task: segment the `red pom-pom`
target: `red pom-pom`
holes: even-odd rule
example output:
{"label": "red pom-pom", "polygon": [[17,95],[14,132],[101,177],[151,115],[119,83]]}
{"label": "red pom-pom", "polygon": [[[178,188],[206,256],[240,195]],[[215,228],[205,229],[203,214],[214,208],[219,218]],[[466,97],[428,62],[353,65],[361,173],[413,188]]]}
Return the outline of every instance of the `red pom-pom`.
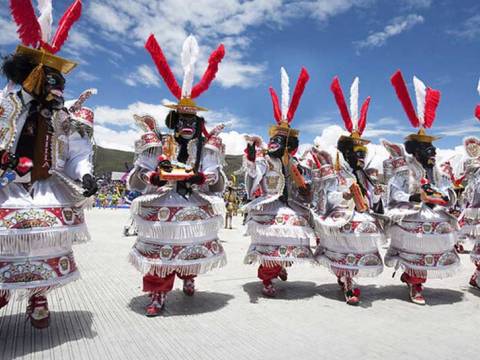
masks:
{"label": "red pom-pom", "polygon": [[480,119],[480,104],[476,106],[475,113],[475,115],[479,121]]}
{"label": "red pom-pom", "polygon": [[354,288],[353,291],[353,296],[358,297],[361,295],[361,292],[359,288]]}

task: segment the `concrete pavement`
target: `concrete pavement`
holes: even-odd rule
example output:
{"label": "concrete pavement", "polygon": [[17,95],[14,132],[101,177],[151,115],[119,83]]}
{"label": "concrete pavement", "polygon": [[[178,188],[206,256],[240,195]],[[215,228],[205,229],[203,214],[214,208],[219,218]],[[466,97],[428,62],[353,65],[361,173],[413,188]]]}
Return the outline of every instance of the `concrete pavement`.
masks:
{"label": "concrete pavement", "polygon": [[379,278],[360,280],[363,301],[360,307],[347,306],[333,276],[325,268],[309,266],[295,266],[289,270],[289,281],[278,283],[279,290],[277,299],[265,299],[260,295],[261,285],[256,278],[256,267],[243,265],[243,257],[250,241],[243,234],[240,216],[234,219],[234,230],[223,230],[220,235],[226,249],[229,263],[226,267],[201,276],[197,281],[198,292],[191,298],[182,295],[180,282],[169,296],[163,316],[148,319],[143,315],[148,299],[141,291],[141,276],[127,261],[127,256],[134,239],[122,237],[122,226],[128,222],[128,210],[93,210],[86,215],[93,241],[75,248],[82,279],[50,294],[51,326],[45,330],[34,330],[25,319],[25,301],[15,301],[0,311],[0,359],[251,359],[442,359],[475,359],[478,355],[478,327],[480,323],[480,291],[470,289],[467,283],[473,269],[467,254],[462,256],[463,270],[451,279],[429,281],[425,293],[429,305],[422,307],[407,302],[407,289],[388,267]]}

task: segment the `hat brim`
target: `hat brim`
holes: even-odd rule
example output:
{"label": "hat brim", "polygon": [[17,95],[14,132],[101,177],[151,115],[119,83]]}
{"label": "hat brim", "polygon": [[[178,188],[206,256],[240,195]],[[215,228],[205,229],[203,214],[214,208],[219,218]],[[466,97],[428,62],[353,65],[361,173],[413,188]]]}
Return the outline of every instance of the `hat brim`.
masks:
{"label": "hat brim", "polygon": [[424,134],[420,134],[414,133],[415,134],[410,134],[406,137],[405,138],[406,141],[414,141],[427,143],[431,143],[434,141],[441,139],[441,137],[428,135]]}
{"label": "hat brim", "polygon": [[51,68],[55,69],[63,74],[67,74],[71,72],[78,64],[72,61],[49,53],[43,50],[39,50],[27,47],[22,45],[18,45],[16,51],[17,54],[21,54],[26,56],[30,58],[35,64],[42,64]]}
{"label": "hat brim", "polygon": [[188,106],[177,104],[166,104],[165,107],[175,110],[181,113],[195,113],[199,111],[208,111],[208,109],[198,106]]}
{"label": "hat brim", "polygon": [[358,137],[356,137],[341,135],[338,141],[339,142],[351,142],[355,145],[366,145],[370,143],[371,142],[370,140]]}
{"label": "hat brim", "polygon": [[299,131],[295,129],[279,125],[272,125],[269,130],[269,136],[272,137],[277,135],[281,135],[289,137],[298,137],[299,135]]}

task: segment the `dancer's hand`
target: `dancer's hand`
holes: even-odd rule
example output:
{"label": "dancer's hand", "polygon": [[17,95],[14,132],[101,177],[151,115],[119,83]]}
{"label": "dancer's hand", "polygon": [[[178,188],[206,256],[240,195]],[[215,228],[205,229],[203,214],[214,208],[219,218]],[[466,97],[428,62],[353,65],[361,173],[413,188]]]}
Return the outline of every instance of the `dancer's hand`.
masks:
{"label": "dancer's hand", "polygon": [[89,197],[95,194],[98,190],[98,186],[95,179],[92,175],[88,174],[87,174],[82,177],[82,186],[85,190],[82,196]]}

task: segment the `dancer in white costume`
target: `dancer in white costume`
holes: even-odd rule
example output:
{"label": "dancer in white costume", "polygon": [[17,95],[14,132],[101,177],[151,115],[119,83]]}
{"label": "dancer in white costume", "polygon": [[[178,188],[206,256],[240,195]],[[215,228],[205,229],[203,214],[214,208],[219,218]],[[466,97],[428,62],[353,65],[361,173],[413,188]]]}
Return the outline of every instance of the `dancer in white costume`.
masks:
{"label": "dancer in white costume", "polygon": [[383,264],[378,248],[378,244],[385,241],[381,217],[383,213],[382,188],[370,174],[372,169],[366,169],[367,145],[370,141],[361,137],[366,127],[367,115],[370,97],[365,100],[359,114],[358,107],[358,95],[359,79],[355,79],[351,87],[350,112],[348,110],[338,78],[334,78],[331,88],[345,124],[346,130],[350,132],[350,136],[341,136],[336,146],[344,161],[340,162],[339,155],[335,170],[330,155],[316,147],[312,148],[310,156],[313,160],[315,185],[313,205],[319,242],[315,255],[316,259],[332,271],[343,291],[347,304],[354,305],[360,303],[360,289],[353,284],[353,278],[378,276],[383,270]]}
{"label": "dancer in white costume", "polygon": [[436,111],[440,98],[440,92],[426,87],[417,77],[413,79],[417,101],[417,112],[414,108],[400,70],[392,76],[391,81],[413,127],[419,127],[419,132],[406,136],[405,147],[384,141],[384,145],[390,154],[393,174],[388,183],[388,215],[394,219],[388,230],[391,243],[384,260],[387,266],[404,269],[400,280],[407,284],[411,301],[421,305],[425,304],[423,293],[423,285],[428,278],[442,278],[450,276],[458,269],[460,261],[454,248],[457,238],[457,219],[448,213],[448,208],[454,204],[456,199],[450,180],[436,165],[436,149],[432,143],[437,137],[425,134],[425,130],[433,125]]}
{"label": "dancer in white costume", "polygon": [[[464,195],[464,200],[466,207],[462,221],[463,221],[462,231],[466,236],[474,241],[474,247],[470,254],[471,259],[476,268],[470,279],[470,285],[480,290],[480,139],[473,137],[469,137],[464,140],[465,150],[468,156],[464,163],[463,168],[466,183]],[[475,115],[480,121],[480,105],[476,106]],[[477,88],[480,95],[480,80]]]}
{"label": "dancer in white costume", "polygon": [[10,5],[23,45],[18,46],[15,53],[5,58],[3,65],[3,72],[12,85],[19,85],[20,91],[4,90],[0,105],[0,147],[2,176],[0,194],[0,307],[6,304],[13,291],[21,290],[29,298],[27,312],[33,326],[41,328],[49,325],[49,315],[46,292],[77,279],[79,274],[72,250],[72,244],[86,241],[89,237],[83,213],[87,198],[96,192],[97,186],[92,174],[90,137],[77,135],[74,119],[87,114],[78,108],[70,114],[64,107],[63,93],[65,82],[63,75],[69,73],[77,64],[53,54],[60,50],[72,25],[81,15],[81,1],[75,1],[66,12],[70,15],[63,18],[55,35],[50,42],[51,25],[52,7],[51,1],[42,2],[38,21],[30,1],[12,1]]}
{"label": "dancer in white costume", "polygon": [[[274,89],[270,87],[274,109],[274,116],[277,124],[270,128],[270,140],[266,152],[261,149],[261,139],[257,137],[247,137],[247,148],[245,152],[244,165],[246,169],[246,188],[248,196],[252,201],[245,206],[244,211],[248,212],[246,223],[247,233],[251,238],[251,244],[244,259],[246,264],[259,263],[258,276],[263,282],[263,294],[270,297],[275,296],[276,290],[271,281],[277,277],[285,281],[287,277],[286,267],[298,262],[313,262],[313,257],[309,243],[315,239],[309,208],[311,197],[310,181],[307,169],[301,166],[299,162],[294,156],[298,148],[298,130],[292,129],[290,125],[309,77],[306,69],[302,69],[289,106],[288,76],[282,67],[282,100],[281,107]],[[260,196],[253,199],[260,188]]]}
{"label": "dancer in white costume", "polygon": [[132,213],[138,229],[138,237],[130,255],[130,261],[143,275],[143,291],[150,293],[151,301],[146,310],[146,316],[157,316],[165,304],[166,294],[172,290],[176,276],[182,279],[184,294],[191,296],[195,293],[194,280],[197,275],[226,264],[226,256],[218,238],[218,232],[223,223],[224,205],[222,196],[226,182],[222,169],[224,147],[217,133],[223,128],[219,126],[209,133],[206,129],[204,118],[197,115],[198,111],[206,111],[192,101],[208,88],[224,55],[223,44],[210,55],[208,67],[201,81],[193,87],[193,69],[198,53],[198,46],[194,37],[190,36],[185,40],[182,55],[185,73],[183,88],[179,87],[155,38],[151,35],[146,44],[146,48],[150,53],[172,94],[178,98],[178,104],[166,105],[172,109],[165,120],[166,126],[174,131],[173,135],[162,138],[152,117],[136,117],[145,134],[136,144],[137,160],[129,178],[129,188],[144,193],[132,202]]}

